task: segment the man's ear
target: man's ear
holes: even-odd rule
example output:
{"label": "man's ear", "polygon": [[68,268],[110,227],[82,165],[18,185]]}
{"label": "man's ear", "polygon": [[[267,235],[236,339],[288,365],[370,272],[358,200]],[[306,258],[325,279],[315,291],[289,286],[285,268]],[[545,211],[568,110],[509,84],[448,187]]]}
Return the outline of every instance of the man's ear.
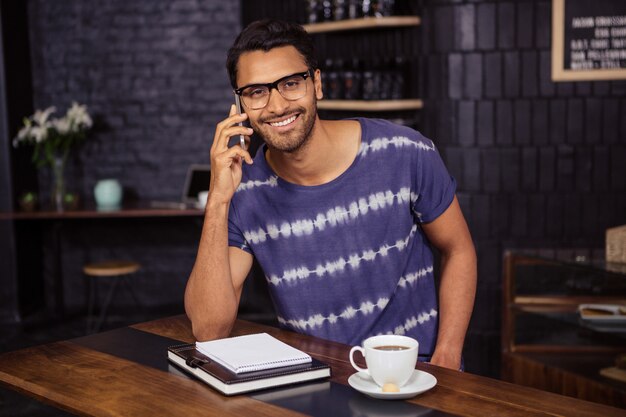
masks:
{"label": "man's ear", "polygon": [[314,72],[314,83],[315,93],[317,100],[321,100],[323,97],[322,81],[321,78],[322,77],[321,72],[318,68]]}

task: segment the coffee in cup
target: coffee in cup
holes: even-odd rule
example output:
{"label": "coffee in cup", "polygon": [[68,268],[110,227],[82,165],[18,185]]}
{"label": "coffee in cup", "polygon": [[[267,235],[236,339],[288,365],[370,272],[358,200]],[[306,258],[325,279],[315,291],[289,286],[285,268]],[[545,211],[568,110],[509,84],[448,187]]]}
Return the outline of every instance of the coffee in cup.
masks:
{"label": "coffee in cup", "polygon": [[[352,365],[357,371],[369,374],[376,384],[382,387],[388,384],[393,384],[398,387],[404,386],[413,374],[417,360],[419,344],[415,339],[406,336],[394,335],[381,335],[368,338],[363,343],[363,347],[359,346],[353,347],[350,352],[350,361]],[[355,362],[353,356],[355,351],[360,351],[364,357],[367,365],[366,369],[359,367]]]}
{"label": "coffee in cup", "polygon": [[386,345],[382,346],[378,346],[373,348],[377,350],[392,351],[398,351],[402,350],[411,349],[407,346],[393,345]]}

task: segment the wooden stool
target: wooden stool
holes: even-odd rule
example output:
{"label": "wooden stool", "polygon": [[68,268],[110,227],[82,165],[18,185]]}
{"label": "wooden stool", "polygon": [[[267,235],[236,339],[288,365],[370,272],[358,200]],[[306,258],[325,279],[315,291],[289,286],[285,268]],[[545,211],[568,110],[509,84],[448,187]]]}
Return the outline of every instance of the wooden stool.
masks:
{"label": "wooden stool", "polygon": [[[88,283],[89,285],[88,315],[87,320],[87,333],[98,332],[104,321],[109,307],[119,283],[126,287],[136,304],[141,305],[132,287],[127,280],[128,276],[138,271],[141,267],[139,263],[131,261],[126,261],[112,260],[88,264],[83,267],[84,274],[90,279]],[[97,323],[93,327],[93,310],[97,301],[97,278],[108,277],[113,278],[113,281],[106,296],[104,303],[101,308]]]}

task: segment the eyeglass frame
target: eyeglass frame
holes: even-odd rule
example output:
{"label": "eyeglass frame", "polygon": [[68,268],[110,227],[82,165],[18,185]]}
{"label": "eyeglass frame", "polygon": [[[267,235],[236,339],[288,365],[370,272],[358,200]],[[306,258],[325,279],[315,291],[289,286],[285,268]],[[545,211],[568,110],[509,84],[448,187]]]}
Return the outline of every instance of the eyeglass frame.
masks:
{"label": "eyeglass frame", "polygon": [[[313,70],[309,69],[307,71],[303,72],[294,73],[283,77],[273,82],[267,83],[259,83],[249,84],[239,88],[233,90],[238,96],[242,97],[243,90],[247,88],[256,86],[259,87],[267,87],[269,92],[268,98],[268,102],[263,106],[252,110],[259,110],[266,107],[269,102],[269,97],[271,94],[272,89],[275,89],[285,100],[292,101],[298,100],[306,95],[306,91],[304,96],[295,99],[291,99],[285,98],[278,88],[278,84],[283,81],[289,78],[296,76],[302,76],[305,82],[307,78],[314,78]],[[245,103],[243,99],[241,99],[242,104],[249,108]]]}

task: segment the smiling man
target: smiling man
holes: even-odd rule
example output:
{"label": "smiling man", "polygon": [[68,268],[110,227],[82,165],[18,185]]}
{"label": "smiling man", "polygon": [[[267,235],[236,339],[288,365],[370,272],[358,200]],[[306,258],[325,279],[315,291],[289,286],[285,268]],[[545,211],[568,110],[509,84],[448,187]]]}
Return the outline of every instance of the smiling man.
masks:
{"label": "smiling man", "polygon": [[[298,25],[272,20],[253,22],[238,37],[228,53],[227,67],[233,88],[242,101],[243,112],[240,116],[232,106],[228,117],[217,125],[211,152],[211,183],[197,259],[185,290],[185,307],[198,340],[227,337],[234,323],[244,281],[255,257],[263,268],[281,327],[348,344],[359,344],[370,335],[390,333],[409,335],[419,340],[421,360],[459,370],[464,340],[473,305],[476,285],[476,258],[472,240],[455,195],[455,182],[446,169],[433,142],[414,130],[377,119],[319,120],[316,101],[323,98],[321,78],[309,35]],[[249,153],[239,145],[228,147],[230,137],[256,133],[265,141],[253,161]],[[432,244],[441,254],[441,272],[438,295],[435,286]],[[251,128],[238,125],[248,119]]]}

